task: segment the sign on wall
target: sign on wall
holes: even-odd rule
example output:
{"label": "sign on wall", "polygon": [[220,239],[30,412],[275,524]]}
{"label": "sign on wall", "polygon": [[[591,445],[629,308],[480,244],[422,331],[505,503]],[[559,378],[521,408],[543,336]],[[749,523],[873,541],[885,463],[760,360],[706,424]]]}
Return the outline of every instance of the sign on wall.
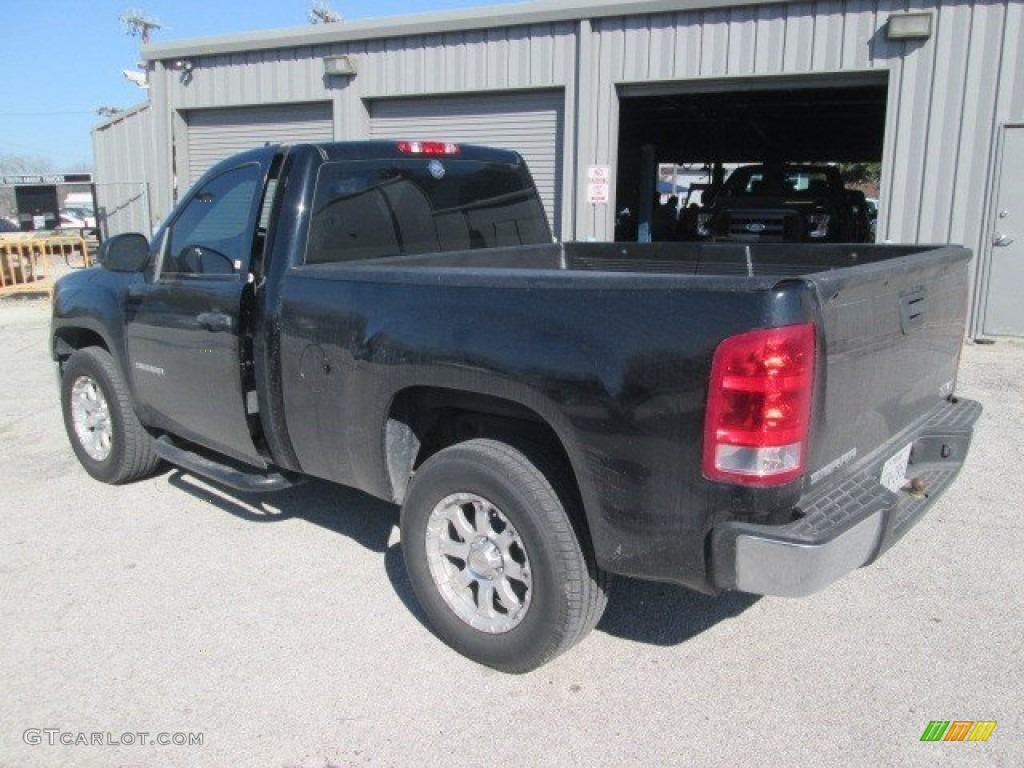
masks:
{"label": "sign on wall", "polygon": [[0,186],[37,185],[92,183],[92,174],[88,173],[78,174],[41,174],[19,175],[0,175]]}
{"label": "sign on wall", "polygon": [[610,202],[610,166],[604,165],[593,165],[588,167],[588,199],[589,203],[594,205],[601,204],[606,204]]}

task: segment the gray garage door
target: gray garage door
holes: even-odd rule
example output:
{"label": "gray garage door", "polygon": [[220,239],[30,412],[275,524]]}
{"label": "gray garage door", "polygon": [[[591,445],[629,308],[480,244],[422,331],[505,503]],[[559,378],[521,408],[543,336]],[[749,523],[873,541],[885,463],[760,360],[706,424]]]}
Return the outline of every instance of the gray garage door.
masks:
{"label": "gray garage door", "polygon": [[373,101],[370,106],[370,131],[373,139],[435,139],[492,146],[519,151],[527,162],[542,198],[554,232],[560,233],[560,204],[562,193],[561,173],[564,100],[564,92],[551,91],[435,98],[406,98]]}
{"label": "gray garage door", "polygon": [[333,128],[331,103],[315,103],[191,111],[185,115],[188,128],[188,159],[189,183],[195,182],[210,166],[234,153],[272,143],[294,143],[328,141],[333,140]]}

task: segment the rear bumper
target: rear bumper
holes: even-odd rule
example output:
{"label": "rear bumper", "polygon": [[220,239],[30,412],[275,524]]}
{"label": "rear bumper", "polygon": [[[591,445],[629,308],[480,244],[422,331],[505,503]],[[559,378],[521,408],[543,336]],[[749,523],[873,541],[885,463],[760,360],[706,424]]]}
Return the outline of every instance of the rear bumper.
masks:
{"label": "rear bumper", "polygon": [[[981,408],[979,403],[961,399],[954,403],[944,403],[924,421],[898,437],[840,482],[808,493],[796,506],[801,518],[781,527],[730,521],[715,527],[711,541],[711,577],[716,587],[759,594],[795,597],[811,595],[854,569],[873,562],[909,530],[952,483],[964,463]],[[886,459],[909,442],[913,447],[906,477],[920,480],[918,492],[907,489],[894,493],[882,486],[879,479]]]}

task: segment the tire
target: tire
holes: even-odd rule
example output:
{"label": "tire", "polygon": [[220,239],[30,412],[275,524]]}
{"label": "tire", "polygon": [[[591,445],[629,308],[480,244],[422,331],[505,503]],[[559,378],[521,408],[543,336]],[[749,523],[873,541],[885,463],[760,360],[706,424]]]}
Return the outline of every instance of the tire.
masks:
{"label": "tire", "polygon": [[413,476],[401,513],[401,543],[406,566],[416,596],[436,634],[456,651],[482,664],[509,673],[525,673],[543,665],[579,641],[596,625],[606,605],[606,576],[596,567],[588,539],[579,536],[571,521],[583,519],[574,487],[566,481],[565,472],[540,452],[527,453],[502,442],[478,438],[444,449],[426,461]]}
{"label": "tire", "polygon": [[152,439],[138,420],[126,388],[109,353],[99,347],[87,347],[73,353],[63,367],[61,381],[61,400],[65,427],[73,449],[80,463],[93,478],[109,484],[120,484],[150,476],[161,462],[153,449]]}

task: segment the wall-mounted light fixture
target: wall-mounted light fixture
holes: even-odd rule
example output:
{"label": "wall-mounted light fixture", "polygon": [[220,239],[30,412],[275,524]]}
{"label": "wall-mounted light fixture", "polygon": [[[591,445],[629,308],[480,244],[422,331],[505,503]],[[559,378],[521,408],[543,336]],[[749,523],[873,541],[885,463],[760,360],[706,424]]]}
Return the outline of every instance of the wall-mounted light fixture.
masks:
{"label": "wall-mounted light fixture", "polygon": [[931,37],[933,21],[931,12],[920,12],[918,13],[907,13],[893,14],[889,16],[886,29],[886,35],[889,40],[925,40]]}
{"label": "wall-mounted light fixture", "polygon": [[329,56],[323,59],[324,67],[324,74],[331,76],[352,76],[356,74],[356,69],[353,61],[348,55]]}
{"label": "wall-mounted light fixture", "polygon": [[174,61],[171,65],[171,69],[180,72],[179,79],[183,85],[188,85],[191,81],[193,77],[193,71],[195,67],[194,62],[188,59],[180,59]]}

